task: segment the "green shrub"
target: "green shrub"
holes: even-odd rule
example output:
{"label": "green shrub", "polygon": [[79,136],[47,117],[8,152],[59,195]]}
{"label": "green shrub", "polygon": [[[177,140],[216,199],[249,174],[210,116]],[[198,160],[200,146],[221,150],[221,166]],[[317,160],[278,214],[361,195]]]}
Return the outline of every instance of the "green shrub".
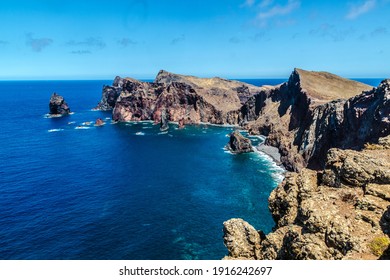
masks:
{"label": "green shrub", "polygon": [[376,237],[370,242],[369,247],[374,255],[378,256],[378,257],[382,255],[385,250],[389,247],[390,243],[390,241],[388,237]]}

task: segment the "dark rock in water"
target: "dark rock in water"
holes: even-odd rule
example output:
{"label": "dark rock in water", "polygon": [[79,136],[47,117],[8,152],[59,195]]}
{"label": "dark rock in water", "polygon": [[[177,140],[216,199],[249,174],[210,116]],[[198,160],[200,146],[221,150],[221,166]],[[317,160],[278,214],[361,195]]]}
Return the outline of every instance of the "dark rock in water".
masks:
{"label": "dark rock in water", "polygon": [[95,122],[95,124],[93,125],[97,126],[101,126],[105,124],[103,120],[100,118],[98,118]]}
{"label": "dark rock in water", "polygon": [[185,124],[184,119],[180,119],[178,123],[178,128],[181,129],[185,127]]}
{"label": "dark rock in water", "polygon": [[168,124],[169,120],[169,116],[166,109],[163,109],[161,113],[160,129],[161,131],[165,131],[169,129],[169,125]]}
{"label": "dark rock in water", "polygon": [[54,115],[66,115],[70,113],[70,109],[64,98],[56,93],[53,93],[50,99],[49,108],[49,114]]}
{"label": "dark rock in water", "polygon": [[227,147],[231,152],[236,153],[244,153],[253,152],[253,148],[250,139],[247,138],[241,135],[240,131],[235,131],[230,135],[230,139],[228,144]]}
{"label": "dark rock in water", "polygon": [[113,85],[111,86],[106,86],[108,85],[103,86],[102,95],[102,99],[94,109],[97,110],[107,111],[112,110],[115,106],[115,104],[122,90],[123,82],[125,80],[120,77],[118,75],[114,80]]}

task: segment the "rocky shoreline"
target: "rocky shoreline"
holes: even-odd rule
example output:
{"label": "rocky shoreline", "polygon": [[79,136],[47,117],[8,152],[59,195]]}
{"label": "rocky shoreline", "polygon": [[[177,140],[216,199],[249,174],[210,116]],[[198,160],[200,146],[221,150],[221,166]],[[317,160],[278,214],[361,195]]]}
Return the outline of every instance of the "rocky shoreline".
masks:
{"label": "rocky shoreline", "polygon": [[[224,242],[229,251],[228,259],[369,259],[388,258],[389,253],[390,195],[389,153],[390,115],[390,80],[385,80],[376,88],[325,72],[316,72],[294,69],[288,81],[278,86],[257,87],[240,82],[226,80],[219,78],[205,79],[160,71],[153,83],[147,83],[128,78],[116,78],[112,87],[104,87],[102,97],[97,109],[105,110],[112,108],[114,121],[122,122],[151,120],[165,130],[169,122],[176,122],[182,125],[206,123],[220,125],[234,125],[246,130],[253,135],[265,135],[267,140],[256,149],[267,154],[288,171],[284,180],[270,195],[269,206],[276,225],[272,233],[266,235],[238,218],[224,222]],[[231,147],[240,142],[239,151],[250,151],[249,146],[240,137],[238,142],[231,141]]]}

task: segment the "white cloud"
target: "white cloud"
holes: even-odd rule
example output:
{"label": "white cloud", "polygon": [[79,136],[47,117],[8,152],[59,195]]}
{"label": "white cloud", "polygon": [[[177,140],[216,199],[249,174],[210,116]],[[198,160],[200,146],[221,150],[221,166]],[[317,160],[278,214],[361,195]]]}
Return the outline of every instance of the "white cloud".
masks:
{"label": "white cloud", "polygon": [[267,7],[273,3],[273,0],[264,0],[260,2],[259,5],[260,8],[264,8]]}
{"label": "white cloud", "polygon": [[27,33],[26,36],[26,44],[31,47],[34,52],[40,52],[48,46],[52,44],[53,42],[54,41],[50,38],[33,38],[33,34],[31,33]]}
{"label": "white cloud", "polygon": [[247,0],[240,6],[243,7],[251,7],[255,4],[255,0]]}
{"label": "white cloud", "polygon": [[364,14],[370,11],[375,8],[377,3],[376,0],[366,0],[366,1],[359,5],[352,5],[349,11],[346,16],[346,18],[351,20],[355,19]]}
{"label": "white cloud", "polygon": [[284,5],[279,5],[270,6],[269,8],[262,11],[257,14],[257,19],[261,25],[266,25],[267,20],[274,17],[280,16],[287,15],[294,11],[295,10],[300,7],[300,1],[296,0],[288,0],[288,2]]}

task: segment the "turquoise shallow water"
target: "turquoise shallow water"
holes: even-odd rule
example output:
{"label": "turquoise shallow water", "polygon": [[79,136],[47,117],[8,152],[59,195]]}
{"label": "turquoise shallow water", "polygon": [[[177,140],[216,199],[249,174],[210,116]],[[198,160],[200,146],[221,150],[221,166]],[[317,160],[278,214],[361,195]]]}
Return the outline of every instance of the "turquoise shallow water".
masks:
{"label": "turquoise shallow water", "polygon": [[[27,82],[0,82],[0,115],[4,118],[0,122],[0,259],[221,259],[227,252],[223,244],[222,223],[229,218],[240,217],[266,232],[271,230],[273,223],[267,204],[268,195],[280,179],[280,171],[267,156],[259,154],[232,155],[223,149],[233,128],[210,126],[188,126],[180,131],[172,124],[168,133],[161,134],[158,127],[148,122],[140,123],[110,124],[110,113],[91,111],[100,98],[102,85],[111,81],[73,81]],[[50,94],[55,91],[64,96],[74,114],[63,118],[45,118]],[[86,129],[76,129],[81,124],[100,117],[108,122],[103,128],[85,125]],[[255,144],[262,140],[252,138]]]}

